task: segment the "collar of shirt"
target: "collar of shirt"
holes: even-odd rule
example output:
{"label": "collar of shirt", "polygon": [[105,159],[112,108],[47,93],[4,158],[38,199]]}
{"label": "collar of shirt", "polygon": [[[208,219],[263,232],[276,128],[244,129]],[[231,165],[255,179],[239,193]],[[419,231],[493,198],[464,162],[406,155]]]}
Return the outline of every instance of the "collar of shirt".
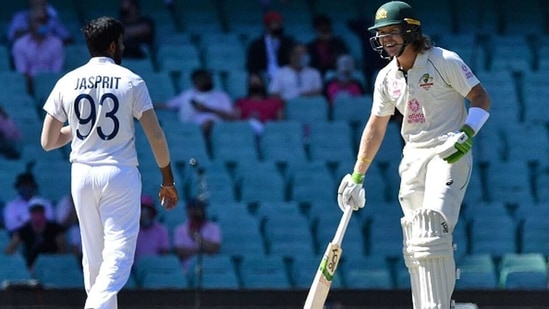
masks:
{"label": "collar of shirt", "polygon": [[89,62],[92,63],[100,64],[103,63],[113,63],[114,65],[115,61],[111,58],[109,57],[92,57]]}

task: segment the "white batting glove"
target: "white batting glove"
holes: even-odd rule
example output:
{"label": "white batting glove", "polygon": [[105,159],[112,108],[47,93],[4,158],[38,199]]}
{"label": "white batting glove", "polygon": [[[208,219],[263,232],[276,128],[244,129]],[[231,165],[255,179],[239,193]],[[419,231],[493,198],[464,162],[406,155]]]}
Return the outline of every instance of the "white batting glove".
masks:
{"label": "white batting glove", "polygon": [[473,140],[474,132],[468,126],[464,126],[458,131],[449,133],[439,139],[445,139],[445,142],[441,145],[437,147],[436,152],[440,157],[446,161],[451,164],[455,163],[471,150],[473,144]]}
{"label": "white batting glove", "polygon": [[364,207],[366,201],[364,188],[362,186],[363,179],[363,175],[353,173],[355,177],[349,174],[345,175],[342,180],[339,186],[338,191],[338,195],[337,199],[339,208],[343,211],[345,211],[345,206],[348,205],[352,207],[356,211]]}

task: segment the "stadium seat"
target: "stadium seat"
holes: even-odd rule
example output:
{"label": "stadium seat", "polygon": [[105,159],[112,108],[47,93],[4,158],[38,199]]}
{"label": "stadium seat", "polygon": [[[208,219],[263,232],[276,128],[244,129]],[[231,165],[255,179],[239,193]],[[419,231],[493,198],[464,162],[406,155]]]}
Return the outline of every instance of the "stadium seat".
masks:
{"label": "stadium seat", "polygon": [[63,74],[63,73],[46,72],[42,72],[35,75],[34,80],[34,86],[33,93],[34,97],[37,101],[37,104],[42,105],[48,97],[50,93],[54,87],[56,83]]}
{"label": "stadium seat", "polygon": [[232,121],[230,122],[218,122],[213,127],[211,133],[211,145],[212,157],[216,160],[228,163],[236,163],[240,161],[259,161],[256,145],[256,136],[250,124],[246,121]]}
{"label": "stadium seat", "polygon": [[221,253],[237,257],[260,254],[265,255],[266,253],[264,241],[260,232],[260,227],[259,220],[251,215],[247,210],[245,204],[233,202],[229,203],[219,204],[220,210],[216,212],[217,223],[220,225],[223,237],[221,248]]}
{"label": "stadium seat", "polygon": [[[547,216],[538,216],[543,213],[539,211],[537,216],[534,212],[531,212],[531,216],[525,217],[521,225],[521,231],[519,241],[521,253],[540,253],[546,256],[549,256],[549,227],[546,221]],[[549,213],[549,209],[544,211],[545,215]]]}
{"label": "stadium seat", "polygon": [[[293,288],[302,289],[308,289],[311,285],[318,269],[321,261],[323,257],[322,255],[308,256],[300,255],[293,255],[290,266],[291,271],[290,272],[293,284]],[[343,289],[343,283],[341,271],[336,271],[331,284],[331,289]]]}
{"label": "stadium seat", "polygon": [[8,47],[2,44],[0,44],[0,71],[10,71],[11,69],[11,64],[10,62],[11,54]]}
{"label": "stadium seat", "polygon": [[235,289],[239,288],[239,284],[233,259],[230,255],[222,254],[216,255],[203,255],[200,259],[196,256],[194,256],[191,262],[190,270],[195,270],[189,272],[190,281],[189,279],[190,286],[194,288],[217,289]]}
{"label": "stadium seat", "polygon": [[[150,255],[144,256],[135,263],[133,271],[136,279],[143,287],[159,285],[164,278],[168,283],[173,284],[172,279],[178,279],[169,276],[173,274],[181,274],[186,281],[179,258],[174,254],[168,254],[166,255]],[[166,277],[161,277],[155,276],[153,274],[166,275]],[[149,279],[146,279],[147,275]]]}
{"label": "stadium seat", "polygon": [[392,289],[393,287],[392,278],[390,268],[385,259],[385,256],[367,256],[369,257],[351,258],[346,258],[342,268],[344,275],[345,287],[353,289]]}
{"label": "stadium seat", "polygon": [[458,269],[459,278],[456,282],[456,289],[493,289],[497,288],[497,278],[496,265],[491,255],[487,254],[478,254],[474,255],[466,255],[456,260],[456,266]]}
{"label": "stadium seat", "polygon": [[[196,47],[189,42],[184,42],[178,43],[173,40],[168,39],[162,42],[158,47],[156,55],[157,63],[159,70],[163,72],[186,72],[190,68],[197,68],[201,66],[201,62],[199,53]],[[184,37],[180,40],[184,41],[191,40],[187,37]]]}
{"label": "stadium seat", "polygon": [[[349,222],[349,223],[345,234],[342,241],[342,247],[346,255],[351,256],[362,257],[366,255],[366,245],[363,225],[361,219],[353,216]],[[323,254],[329,242],[333,240],[342,214],[336,206],[337,216],[320,216],[314,223],[313,230],[315,237],[317,254]]]}
{"label": "stadium seat", "polygon": [[286,185],[284,180],[274,162],[242,162],[237,166],[236,175],[236,181],[238,188],[240,200],[248,203],[253,202],[269,201],[274,202],[280,202],[286,200]]}
{"label": "stadium seat", "polygon": [[84,288],[84,280],[82,270],[76,255],[70,254],[40,254],[36,259],[33,265],[32,272],[32,277],[38,280],[44,287],[51,288]]}
{"label": "stadium seat", "polygon": [[500,274],[499,281],[500,287],[506,289],[535,289],[539,290],[547,288],[547,262],[544,256],[539,253],[532,253],[530,254],[507,254],[503,255],[499,265],[499,270]]}
{"label": "stadium seat", "polygon": [[[71,189],[71,165],[69,161],[64,159],[52,160],[37,160],[33,168],[33,173],[40,189],[40,193],[44,196],[53,201],[57,201],[69,194]],[[52,175],[55,175],[55,181],[52,181]]]}
{"label": "stadium seat", "polygon": [[201,194],[206,194],[206,198],[212,201],[234,201],[236,197],[235,193],[235,189],[232,177],[224,162],[207,160],[201,160],[196,157],[198,163],[194,168],[190,163],[181,162],[179,168],[180,172],[183,174],[185,191],[189,197],[195,197]]}
{"label": "stadium seat", "polygon": [[151,98],[153,103],[163,103],[171,99],[176,95],[176,91],[174,83],[169,73],[167,72],[162,72],[147,71],[139,73],[147,85],[149,92]]}
{"label": "stadium seat", "polygon": [[0,71],[0,82],[3,90],[0,96],[0,100],[9,102],[10,97],[15,96],[20,96],[28,94],[27,87],[27,83],[24,75],[18,72],[12,71]]}
{"label": "stadium seat", "polygon": [[288,180],[290,195],[290,200],[298,202],[334,201],[336,201],[337,186],[325,162],[320,160],[303,162],[293,161],[286,167],[286,173]]}
{"label": "stadium seat", "polygon": [[495,257],[500,257],[507,253],[513,253],[517,252],[516,224],[509,215],[499,216],[494,215],[490,217],[477,217],[473,220],[469,220],[470,224],[470,232],[471,254],[490,254]]}
{"label": "stadium seat", "polygon": [[303,137],[303,126],[297,121],[291,121],[282,121],[266,122],[259,142],[261,155],[264,160],[269,160],[282,163],[288,163],[289,161],[302,162],[307,160],[307,156],[305,151]]}
{"label": "stadium seat", "polygon": [[163,289],[161,290],[170,289],[185,289],[189,287],[188,279],[183,273],[181,269],[178,271],[168,272],[164,272],[160,273],[156,272],[145,273],[141,283],[142,288],[151,290],[156,289]]}
{"label": "stadium seat", "polygon": [[486,182],[489,195],[489,200],[502,202],[519,204],[520,203],[530,203],[534,202],[533,188],[532,185],[533,184],[527,162],[522,160],[510,160],[505,162],[497,161],[490,161],[487,168],[487,173]]}
{"label": "stadium seat", "polygon": [[291,289],[291,284],[288,274],[287,266],[283,258],[279,256],[271,256],[267,257],[261,256],[248,256],[241,261],[240,266],[240,273],[244,289]]}
{"label": "stadium seat", "polygon": [[332,112],[332,116],[333,120],[338,121],[347,121],[352,127],[353,125],[355,129],[364,123],[364,122],[369,116],[370,111],[372,103],[372,98],[368,94],[363,96],[355,97],[337,97],[333,103]]}
{"label": "stadium seat", "polygon": [[308,222],[304,216],[286,216],[279,214],[262,218],[264,235],[268,245],[268,251],[269,255],[286,257],[290,257],[294,255],[296,251],[299,251],[301,255],[307,256],[311,256],[315,255],[314,240],[311,233],[311,229]]}
{"label": "stadium seat", "polygon": [[533,55],[528,43],[529,40],[523,33],[515,35],[508,34],[506,35],[491,35],[489,45],[494,47],[490,49],[491,61],[491,71],[496,72],[505,71],[514,72],[512,71],[521,72],[530,72],[533,68]]}
{"label": "stadium seat", "polygon": [[26,262],[24,257],[20,253],[16,253],[12,255],[0,254],[0,282],[8,284],[11,282],[16,283],[31,280],[31,274],[27,268]]}
{"label": "stadium seat", "polygon": [[[505,125],[502,131],[507,148],[507,159],[510,161],[534,162],[539,163],[545,161],[549,156],[549,136],[547,132],[545,124],[519,123],[511,123]],[[523,138],[526,136],[535,136],[539,138]]]}
{"label": "stadium seat", "polygon": [[313,97],[299,97],[291,99],[286,101],[285,108],[285,116],[287,120],[294,120],[299,121],[303,124],[311,124],[318,121],[324,121],[328,120],[328,103],[325,97],[321,96],[315,96]]}
{"label": "stadium seat", "polygon": [[[205,139],[202,130],[199,125],[195,123],[175,121],[164,121],[163,113],[159,113],[159,119],[163,128],[166,133],[166,138],[170,147],[170,151],[172,159],[175,162],[186,166],[190,159],[194,159],[201,164],[210,160]],[[188,172],[191,168],[187,168],[183,171]],[[182,176],[188,176],[187,174]]]}
{"label": "stadium seat", "polygon": [[369,244],[367,253],[370,255],[384,255],[388,257],[399,258],[402,256],[402,246],[403,242],[402,235],[402,231],[400,227],[400,219],[394,218],[375,217],[369,224],[367,227],[367,234],[366,243]]}
{"label": "stadium seat", "polygon": [[87,63],[90,59],[90,55],[86,45],[83,41],[82,43],[72,44],[67,45],[64,47],[65,51],[64,71],[69,71],[81,66]]}
{"label": "stadium seat", "polygon": [[248,74],[246,70],[241,68],[242,69],[233,69],[228,72],[227,73],[225,81],[225,89],[232,99],[235,100],[245,97],[247,94],[248,88],[247,90],[248,80]]}
{"label": "stadium seat", "polygon": [[352,142],[352,131],[350,125],[344,121],[317,121],[310,124],[309,154],[311,160],[323,160],[327,162],[337,162],[341,160],[349,160],[356,156]]}

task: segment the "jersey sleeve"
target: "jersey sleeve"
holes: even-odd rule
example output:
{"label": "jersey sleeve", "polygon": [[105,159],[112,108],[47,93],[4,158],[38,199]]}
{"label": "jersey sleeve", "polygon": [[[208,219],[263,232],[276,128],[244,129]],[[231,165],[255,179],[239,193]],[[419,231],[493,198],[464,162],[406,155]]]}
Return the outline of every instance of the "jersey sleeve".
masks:
{"label": "jersey sleeve", "polygon": [[148,89],[144,80],[140,77],[132,80],[132,85],[134,94],[133,115],[136,119],[140,119],[143,113],[148,110],[153,109],[153,105]]}
{"label": "jersey sleeve", "polygon": [[386,82],[384,76],[387,74],[383,71],[378,74],[376,78],[371,111],[372,114],[378,116],[389,116],[393,115],[395,110],[395,106],[393,102],[389,98],[387,91]]}
{"label": "jersey sleeve", "polygon": [[444,62],[445,65],[439,66],[445,69],[443,73],[447,82],[451,85],[450,86],[460,93],[464,97],[468,96],[467,95],[474,86],[480,83],[478,79],[472,71],[464,61],[457,54],[453,52],[447,51],[444,56],[445,61]]}
{"label": "jersey sleeve", "polygon": [[60,79],[56,84],[47,99],[43,106],[43,110],[57,120],[64,123],[68,119],[67,112],[64,107],[62,98],[63,80],[65,79]]}

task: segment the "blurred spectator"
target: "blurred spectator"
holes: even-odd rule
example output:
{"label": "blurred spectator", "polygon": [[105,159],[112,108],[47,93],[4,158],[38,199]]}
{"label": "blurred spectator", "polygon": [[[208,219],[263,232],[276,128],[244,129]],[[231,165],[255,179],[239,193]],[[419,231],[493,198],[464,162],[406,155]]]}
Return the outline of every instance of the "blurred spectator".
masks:
{"label": "blurred spectator", "polygon": [[309,66],[309,58],[305,44],[298,43],[300,44],[295,44],[290,53],[290,63],[277,71],[269,85],[269,93],[286,100],[301,96],[312,96],[321,95],[323,86],[321,75],[318,70]]}
{"label": "blurred spectator", "polygon": [[235,105],[238,118],[244,120],[248,119],[250,123],[257,133],[261,133],[264,122],[279,120],[283,119],[284,103],[280,98],[274,96],[270,96],[267,94],[265,82],[261,75],[257,74],[249,74],[247,81],[247,95],[237,100]]}
{"label": "blurred spectator", "polygon": [[357,35],[361,42],[362,58],[362,68],[365,81],[365,89],[367,93],[372,93],[373,91],[375,76],[379,70],[385,66],[389,62],[386,60],[381,58],[379,54],[371,48],[369,39],[375,35],[366,29],[374,23],[368,20],[356,19],[358,20],[350,20],[347,22],[347,26],[351,31]]}
{"label": "blurred spectator", "polygon": [[45,206],[48,202],[40,198],[33,198],[29,203],[30,219],[22,226],[15,230],[8,245],[5,249],[5,254],[12,254],[18,251],[21,244],[23,245],[23,254],[26,259],[28,268],[31,268],[39,254],[48,253],[48,254],[57,253],[67,253],[64,229],[61,225],[53,221],[48,220],[45,213]]}
{"label": "blurred spectator", "polygon": [[218,224],[208,219],[206,212],[206,205],[204,201],[195,198],[187,201],[187,220],[182,224],[176,227],[174,231],[174,248],[176,253],[181,260],[184,270],[188,272],[191,258],[199,254],[206,254],[210,255],[217,254],[220,249],[222,241],[221,227]]}
{"label": "blurred spectator", "polygon": [[228,94],[224,91],[215,89],[212,75],[209,71],[202,69],[198,69],[192,72],[191,77],[193,88],[185,90],[175,97],[165,103],[155,104],[159,108],[166,108],[178,111],[179,118],[181,122],[190,122],[199,124],[202,128],[205,136],[208,137],[209,133],[215,122],[225,120],[235,120],[236,116],[232,100]]}
{"label": "blurred spectator", "polygon": [[7,159],[16,159],[20,158],[20,146],[18,143],[21,139],[21,133],[18,126],[10,117],[4,109],[0,105],[0,154],[4,155]]}
{"label": "blurred spectator", "polygon": [[65,44],[72,42],[72,35],[62,22],[56,9],[46,0],[28,0],[28,8],[17,12],[13,16],[9,26],[7,35],[8,41],[12,44],[20,37],[30,32],[31,26],[29,22],[29,17],[32,11],[38,10],[44,12],[46,17],[45,32],[55,36],[62,40]]}
{"label": "blurred spectator", "polygon": [[330,104],[333,104],[336,98],[341,97],[363,96],[365,92],[360,80],[355,77],[355,69],[353,57],[349,55],[341,55],[337,60],[337,69],[325,83],[325,94]]}
{"label": "blurred spectator", "polygon": [[342,54],[346,54],[350,51],[343,39],[334,35],[331,20],[327,15],[318,15],[313,20],[313,26],[316,32],[316,38],[307,44],[307,46],[311,59],[310,66],[319,70],[323,77],[328,70],[335,70],[336,58]]}
{"label": "blurred spectator", "polygon": [[289,63],[289,52],[294,43],[293,38],[284,34],[283,19],[281,14],[275,11],[269,11],[264,14],[264,24],[265,30],[263,35],[253,40],[248,47],[246,62],[246,68],[249,73],[255,73],[265,75],[270,79],[279,68]]}
{"label": "blurred spectator", "polygon": [[29,94],[33,92],[33,78],[37,73],[44,72],[62,72],[65,57],[63,43],[61,39],[49,33],[47,26],[47,16],[45,10],[32,10],[29,15],[30,31],[17,39],[12,47],[12,55],[16,71],[26,75]]}
{"label": "blurred spectator", "polygon": [[[12,232],[27,222],[30,216],[29,211],[29,201],[33,198],[38,198],[38,186],[34,179],[32,173],[26,172],[18,175],[13,188],[17,189],[18,197],[6,203],[4,210],[4,220],[5,228],[10,232]],[[55,220],[53,209],[51,203],[46,201],[43,206],[45,209],[45,213],[48,220]]]}
{"label": "blurred spectator", "polygon": [[147,195],[143,195],[141,198],[141,206],[140,229],[138,235],[134,259],[134,263],[137,263],[142,256],[149,255],[159,255],[169,253],[171,250],[170,240],[168,230],[166,226],[156,221],[157,212],[153,198]]}
{"label": "blurred spectator", "polygon": [[125,29],[124,34],[124,45],[125,47],[123,57],[130,58],[143,58],[147,57],[148,53],[153,49],[155,40],[155,23],[153,19],[149,17],[141,15],[139,0],[120,0],[120,19],[124,25]]}

